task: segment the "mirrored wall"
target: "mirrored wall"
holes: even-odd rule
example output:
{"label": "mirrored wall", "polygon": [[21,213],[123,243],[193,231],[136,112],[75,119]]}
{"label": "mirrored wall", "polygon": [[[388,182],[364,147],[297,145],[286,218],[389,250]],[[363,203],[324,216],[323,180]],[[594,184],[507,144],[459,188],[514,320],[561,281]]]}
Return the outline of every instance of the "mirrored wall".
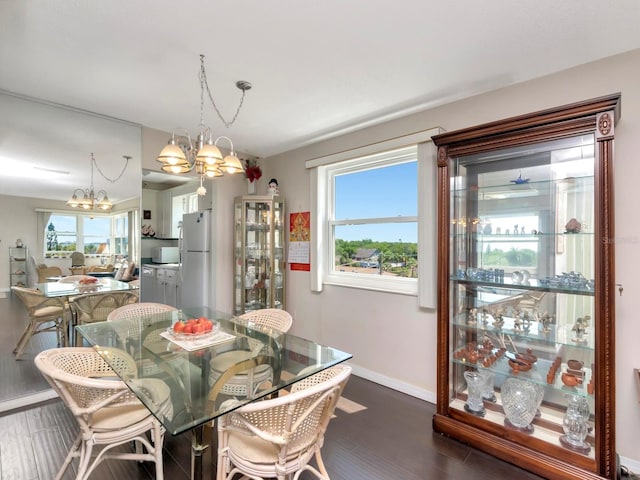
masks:
{"label": "mirrored wall", "polygon": [[[25,283],[32,287],[38,283],[36,265],[58,266],[64,275],[70,275],[71,257],[64,254],[53,255],[47,252],[46,225],[51,216],[85,216],[78,231],[73,232],[86,243],[94,242],[108,243],[96,226],[109,224],[108,218],[115,215],[126,219],[126,229],[120,233],[120,260],[140,262],[140,211],[142,130],[140,125],[56,104],[54,99],[44,101],[0,91],[0,226],[0,307],[5,335],[0,335],[0,361],[3,381],[0,390],[0,412],[45,398],[51,391],[33,364],[34,357],[40,350],[57,346],[54,332],[36,335],[29,343],[21,360],[14,359],[13,350],[29,318],[22,302],[11,293],[12,273],[10,250],[22,243],[27,264]],[[109,212],[73,209],[66,204],[74,191],[88,189],[92,186],[96,192],[105,189],[114,208]],[[90,251],[88,262],[106,263],[116,259],[116,255],[106,256],[104,250],[100,254]],[[97,159],[92,170],[91,153]]]}

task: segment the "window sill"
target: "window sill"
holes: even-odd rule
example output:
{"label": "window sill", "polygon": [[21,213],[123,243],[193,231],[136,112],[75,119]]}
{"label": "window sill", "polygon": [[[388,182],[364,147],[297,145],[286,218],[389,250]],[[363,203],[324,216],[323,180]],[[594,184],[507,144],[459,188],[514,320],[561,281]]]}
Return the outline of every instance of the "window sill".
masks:
{"label": "window sill", "polygon": [[377,277],[367,278],[357,274],[352,275],[346,274],[328,275],[323,280],[323,285],[329,285],[366,290],[377,291],[387,293],[414,296],[418,296],[418,284],[417,279],[402,279],[396,278],[389,280]]}

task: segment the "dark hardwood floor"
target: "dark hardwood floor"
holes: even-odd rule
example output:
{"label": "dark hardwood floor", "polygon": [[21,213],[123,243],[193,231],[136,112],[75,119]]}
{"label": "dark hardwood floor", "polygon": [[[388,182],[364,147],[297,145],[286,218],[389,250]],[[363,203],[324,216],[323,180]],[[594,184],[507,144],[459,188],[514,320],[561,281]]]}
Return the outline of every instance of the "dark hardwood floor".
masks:
{"label": "dark hardwood floor", "polygon": [[[435,407],[431,404],[397,392],[352,375],[344,392],[344,397],[368,408],[352,414],[338,409],[329,426],[322,455],[332,480],[423,480],[429,478],[439,479],[492,480],[531,480],[541,478],[451,439],[432,432],[431,420]],[[9,412],[0,418],[0,480],[51,480],[62,463],[77,430],[73,416],[59,400],[52,401],[20,411]],[[165,442],[164,467],[166,480],[188,479],[190,456],[190,438],[187,434],[174,437],[168,435]],[[110,461],[100,466],[93,475],[92,480],[122,480],[151,479],[155,477],[152,465],[140,465],[136,462]],[[64,479],[74,479],[74,471],[70,468]],[[206,453],[205,464],[211,464],[210,452]],[[210,469],[207,465],[204,478],[210,478]],[[302,475],[303,480],[314,478],[310,475]]]}

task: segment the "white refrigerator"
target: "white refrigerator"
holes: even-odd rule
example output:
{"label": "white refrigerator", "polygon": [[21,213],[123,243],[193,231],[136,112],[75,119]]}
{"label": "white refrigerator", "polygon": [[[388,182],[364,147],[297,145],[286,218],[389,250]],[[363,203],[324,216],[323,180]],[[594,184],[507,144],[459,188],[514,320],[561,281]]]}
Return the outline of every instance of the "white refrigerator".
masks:
{"label": "white refrigerator", "polygon": [[211,271],[211,212],[207,210],[202,212],[183,214],[180,242],[180,265],[178,278],[179,286],[178,308],[184,308],[208,306],[209,298]]}

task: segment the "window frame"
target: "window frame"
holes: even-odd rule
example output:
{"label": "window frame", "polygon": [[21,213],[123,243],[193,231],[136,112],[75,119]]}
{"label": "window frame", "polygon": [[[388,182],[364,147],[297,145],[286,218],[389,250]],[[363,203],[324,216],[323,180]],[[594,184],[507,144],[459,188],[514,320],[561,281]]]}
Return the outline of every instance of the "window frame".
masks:
{"label": "window frame", "polygon": [[[335,267],[335,227],[342,225],[358,225],[376,223],[381,224],[404,223],[416,223],[417,228],[418,216],[356,218],[345,220],[335,220],[336,205],[335,200],[335,180],[339,175],[362,172],[371,169],[388,167],[405,163],[418,162],[416,145],[400,149],[351,159],[325,166],[319,168],[319,173],[326,176],[327,184],[326,210],[327,224],[325,231],[325,243],[327,247],[324,256],[325,263],[324,268],[325,273],[323,281],[326,284],[410,294],[417,294],[417,278],[397,277],[337,271]],[[416,189],[418,188],[416,178]]]}
{"label": "window frame", "polygon": [[43,254],[44,258],[55,258],[62,255],[70,255],[73,251],[60,250],[52,251],[47,250],[46,234],[48,225],[53,221],[51,217],[58,216],[75,217],[76,225],[75,233],[76,239],[76,246],[75,251],[81,252],[92,257],[103,257],[108,258],[114,254],[85,253],[85,221],[92,217],[109,218],[110,222],[109,247],[109,252],[113,252],[115,247],[115,227],[116,217],[127,212],[119,212],[111,214],[97,215],[94,213],[87,213],[71,211],[50,211],[51,216],[46,223],[44,231]]}
{"label": "window frame", "polygon": [[[439,127],[372,144],[351,150],[309,160],[304,165],[310,170],[311,226],[311,291],[322,292],[324,285],[330,285],[379,291],[390,293],[417,296],[420,307],[436,309],[436,209],[436,150],[430,137],[443,132]],[[334,245],[330,240],[328,229],[331,182],[328,173],[336,169],[335,165],[347,166],[364,165],[366,160],[372,161],[381,160],[392,151],[402,151],[405,147],[417,147],[418,177],[418,265],[419,275],[417,280],[409,278],[361,275],[341,271],[339,275],[332,274],[329,262],[334,262]]]}

